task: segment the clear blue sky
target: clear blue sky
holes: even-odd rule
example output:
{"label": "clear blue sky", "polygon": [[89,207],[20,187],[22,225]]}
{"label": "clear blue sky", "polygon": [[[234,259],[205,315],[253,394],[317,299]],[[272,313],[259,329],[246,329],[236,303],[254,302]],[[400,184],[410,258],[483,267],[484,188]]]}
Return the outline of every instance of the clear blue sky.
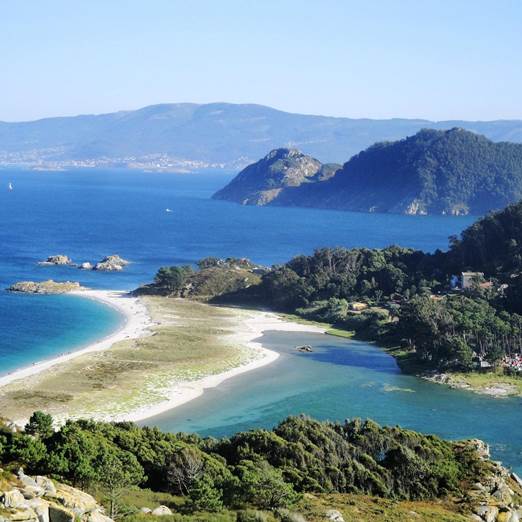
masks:
{"label": "clear blue sky", "polygon": [[292,112],[370,118],[419,117],[434,119],[477,119],[522,118],[522,0],[510,0],[152,0],[0,0],[0,121],[32,120],[43,116],[109,112],[165,102],[208,102],[217,101],[261,103]]}

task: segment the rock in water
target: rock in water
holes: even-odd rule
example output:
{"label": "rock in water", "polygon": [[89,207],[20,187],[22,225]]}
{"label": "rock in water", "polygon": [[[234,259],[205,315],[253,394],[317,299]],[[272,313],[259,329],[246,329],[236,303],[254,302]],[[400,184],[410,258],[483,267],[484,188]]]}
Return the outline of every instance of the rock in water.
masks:
{"label": "rock in water", "polygon": [[58,282],[51,280],[41,282],[27,281],[23,281],[15,283],[8,288],[9,291],[14,292],[26,293],[43,294],[61,294],[70,292],[75,290],[79,290],[82,288],[78,282],[73,282],[69,281],[63,282]]}
{"label": "rock in water", "polygon": [[71,259],[68,256],[60,254],[61,255],[56,255],[50,256],[44,261],[43,261],[38,264],[45,265],[72,265],[73,263]]}
{"label": "rock in water", "polygon": [[121,271],[125,266],[129,264],[129,261],[126,260],[117,255],[111,255],[104,258],[94,266],[94,270],[101,271]]}

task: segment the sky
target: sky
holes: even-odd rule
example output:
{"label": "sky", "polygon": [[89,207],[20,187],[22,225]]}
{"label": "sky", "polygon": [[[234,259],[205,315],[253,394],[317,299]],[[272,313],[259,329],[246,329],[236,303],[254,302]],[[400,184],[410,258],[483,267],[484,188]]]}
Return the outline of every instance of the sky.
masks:
{"label": "sky", "polygon": [[487,120],[496,119],[522,119],[522,1],[518,0],[75,0],[0,0],[0,121],[21,121],[53,116],[99,113],[133,109],[157,103],[196,102],[260,103],[291,112],[362,118],[407,118]]}

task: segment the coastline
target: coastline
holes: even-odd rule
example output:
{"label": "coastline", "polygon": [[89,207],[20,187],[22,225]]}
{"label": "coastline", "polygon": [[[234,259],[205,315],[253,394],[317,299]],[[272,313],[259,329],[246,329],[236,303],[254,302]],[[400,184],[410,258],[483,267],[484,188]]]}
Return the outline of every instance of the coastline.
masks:
{"label": "coastline", "polygon": [[95,300],[115,309],[123,316],[123,323],[117,330],[105,337],[76,350],[61,354],[52,358],[35,362],[30,366],[14,370],[0,377],[0,387],[22,379],[36,375],[55,366],[72,360],[83,355],[108,349],[114,344],[122,340],[130,338],[137,338],[147,335],[152,324],[145,306],[140,302],[139,298],[130,296],[127,291],[82,289],[69,292],[67,294]]}
{"label": "coastline", "polygon": [[262,367],[272,363],[279,358],[279,353],[266,348],[260,343],[253,340],[262,336],[264,332],[269,330],[326,333],[324,329],[315,326],[302,324],[281,319],[277,314],[270,312],[254,312],[254,316],[242,322],[249,330],[231,334],[227,336],[232,342],[248,347],[256,358],[252,361],[223,372],[213,375],[209,375],[199,379],[178,383],[174,383],[167,393],[167,398],[163,401],[156,404],[143,407],[120,417],[116,416],[112,421],[127,421],[138,422],[159,415],[197,398],[204,394],[206,389],[215,388],[225,381],[236,376]]}
{"label": "coastline", "polygon": [[[133,357],[142,341],[151,344],[161,337],[162,329],[168,329],[170,324],[180,328],[185,326],[176,312],[187,306],[200,306],[203,313],[225,314],[226,318],[222,330],[214,338],[216,345],[235,346],[236,355],[233,360],[215,367],[211,363],[203,364],[199,372],[184,372],[182,367],[179,376],[168,375],[163,378],[148,378],[147,373],[143,374],[143,387],[138,391],[115,387],[109,392],[108,401],[99,400],[91,410],[87,405],[82,409],[56,400],[50,404],[50,412],[59,424],[70,418],[90,418],[102,421],[140,421],[159,415],[199,397],[208,389],[218,386],[227,379],[272,363],[279,357],[278,353],[268,349],[255,340],[267,330],[325,332],[321,327],[288,321],[271,312],[215,307],[205,304],[186,303],[172,299],[160,303],[169,307],[170,314],[161,318],[154,317],[154,304],[139,297],[134,297],[123,291],[93,290],[85,289],[69,293],[85,298],[93,299],[114,308],[124,316],[124,322],[120,328],[110,335],[75,351],[16,370],[0,378],[0,397],[22,391],[30,397],[38,396],[41,383],[57,378],[62,373],[70,373],[71,367],[82,375],[93,369],[93,363],[118,353],[124,353],[127,359]],[[59,388],[48,394],[52,400],[68,391],[59,379]],[[28,411],[19,412],[24,417],[11,418],[18,425],[24,425],[27,420]],[[208,351],[209,359],[215,346],[202,344],[201,350]],[[92,400],[96,396],[97,390],[92,389]],[[14,396],[10,406],[17,404]]]}

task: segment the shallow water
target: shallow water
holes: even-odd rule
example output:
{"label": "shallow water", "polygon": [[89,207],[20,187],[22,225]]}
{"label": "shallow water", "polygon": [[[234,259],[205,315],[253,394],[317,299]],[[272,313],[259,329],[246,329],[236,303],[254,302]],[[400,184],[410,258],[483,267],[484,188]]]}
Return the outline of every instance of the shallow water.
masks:
{"label": "shallow water", "polygon": [[[271,427],[287,416],[304,413],[320,419],[339,420],[356,417],[371,418],[383,424],[401,426],[453,439],[478,437],[490,442],[493,456],[522,473],[522,424],[520,418],[522,399],[496,399],[467,392],[454,390],[401,373],[393,358],[372,344],[311,333],[267,332],[257,341],[282,354],[274,363],[231,379],[216,388],[206,390],[201,397],[162,415],[147,420],[142,424],[155,425],[170,431],[194,431],[203,435],[224,436],[255,427]],[[295,350],[295,345],[309,344],[313,346],[314,353],[300,353]]]}
{"label": "shallow water", "polygon": [[[300,209],[246,207],[208,199],[213,192],[225,184],[234,173],[210,172],[191,175],[158,174],[122,171],[33,172],[0,170],[0,289],[20,279],[72,279],[94,288],[131,289],[150,280],[160,265],[192,263],[205,256],[245,256],[264,264],[280,263],[299,253],[310,253],[319,246],[357,246],[382,247],[394,243],[430,251],[447,246],[447,236],[461,232],[474,218],[400,216]],[[288,414],[304,413],[320,418],[371,417],[383,423],[397,424],[454,438],[480,436],[492,444],[495,456],[521,471],[522,443],[519,399],[500,400],[452,390],[400,374],[393,359],[373,346],[312,334],[271,332],[262,340],[285,354],[274,364],[233,379],[192,402],[152,421],[167,429],[183,429],[218,435],[256,426],[272,426]],[[0,292],[0,373],[73,349],[106,335],[121,319],[115,311],[93,302],[70,296],[20,296]],[[37,261],[62,252],[77,261],[95,261],[108,254],[117,253],[133,262],[123,273],[84,272],[70,267],[40,267]],[[292,351],[295,344],[312,344],[317,350],[311,354],[299,354]],[[7,182],[13,181],[14,191],[7,191]]]}

